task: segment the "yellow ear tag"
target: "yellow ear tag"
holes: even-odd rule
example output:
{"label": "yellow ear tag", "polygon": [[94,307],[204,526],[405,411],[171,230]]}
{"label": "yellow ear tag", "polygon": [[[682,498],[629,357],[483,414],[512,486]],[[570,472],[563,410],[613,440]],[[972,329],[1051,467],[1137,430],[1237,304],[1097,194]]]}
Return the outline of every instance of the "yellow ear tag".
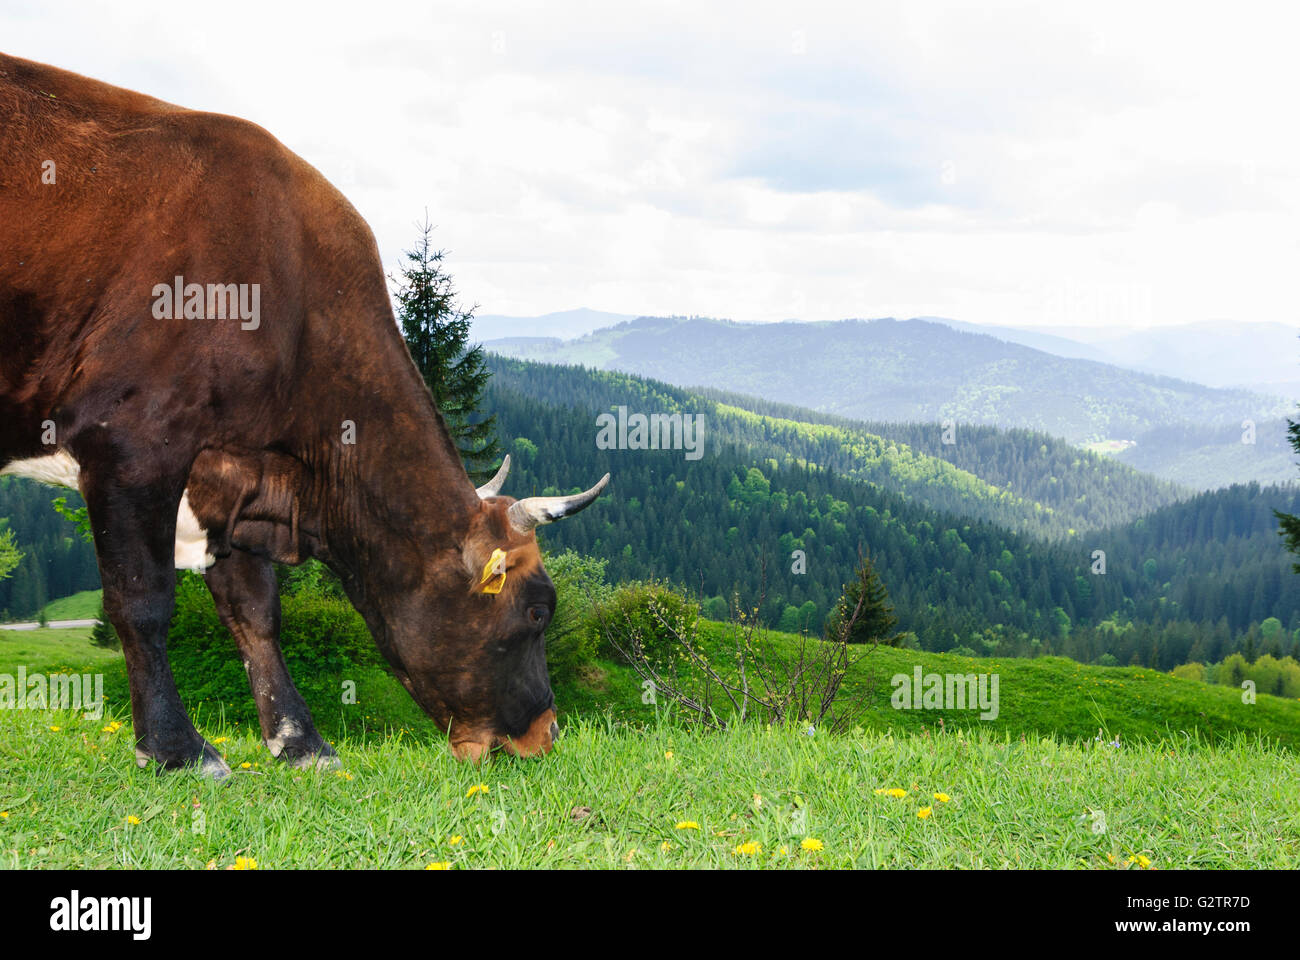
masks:
{"label": "yellow ear tag", "polygon": [[482,592],[488,594],[498,594],[502,589],[506,581],[506,552],[498,547],[493,552],[483,570],[480,582],[482,586]]}

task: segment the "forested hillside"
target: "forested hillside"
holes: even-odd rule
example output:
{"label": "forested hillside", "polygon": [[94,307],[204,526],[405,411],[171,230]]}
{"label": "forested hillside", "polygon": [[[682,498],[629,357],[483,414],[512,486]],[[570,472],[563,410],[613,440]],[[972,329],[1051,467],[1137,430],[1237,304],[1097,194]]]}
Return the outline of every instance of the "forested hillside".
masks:
{"label": "forested hillside", "polygon": [[1177,425],[1157,427],[1137,437],[1135,445],[1117,453],[1116,459],[1138,470],[1163,477],[1178,477],[1189,486],[1199,490],[1208,490],[1228,485],[1242,477],[1255,477],[1261,482],[1288,482],[1294,480],[1300,471],[1287,438],[1287,421],[1282,418],[1253,423],[1253,428],[1239,421],[1216,426],[1194,425]]}
{"label": "forested hillside", "polygon": [[0,477],[0,523],[7,519],[24,557],[9,579],[0,580],[0,621],[33,617],[50,600],[98,587],[99,579],[94,549],[78,535],[76,529],[52,508],[50,501],[63,494],[71,507],[83,505],[79,495],[71,491],[61,491],[19,478]]}
{"label": "forested hillside", "polygon": [[[737,407],[774,420],[826,425],[837,428],[821,446],[805,455],[807,459],[862,479],[874,479],[855,456],[853,447],[865,436],[893,441],[892,450],[908,449],[912,457],[940,459],[990,485],[1036,506],[1032,523],[1020,527],[1011,511],[982,515],[992,520],[1032,532],[1056,535],[1118,524],[1190,495],[1190,491],[1041,432],[968,424],[955,424],[947,443],[943,427],[939,423],[856,421],[734,393],[705,389],[697,392],[706,400]],[[932,487],[923,486],[918,496],[935,507],[969,512],[969,504],[940,503]],[[793,431],[787,430],[783,442],[794,442]],[[901,480],[899,471],[890,471],[886,478]]]}
{"label": "forested hillside", "polygon": [[1052,538],[1119,523],[1176,500],[1181,490],[1100,455],[1081,450],[1058,439],[1030,431],[959,425],[947,444],[940,424],[863,423],[745,396],[708,390],[695,391],[621,373],[527,363],[494,356],[489,361],[496,384],[537,400],[600,413],[621,404],[645,411],[703,413],[710,452],[723,443],[739,444],[761,458],[810,464],[884,487],[935,508]]}
{"label": "forested hillside", "polygon": [[[662,577],[696,590],[714,612],[736,594],[771,624],[811,623],[816,630],[851,574],[859,546],[869,549],[898,609],[901,629],[914,632],[921,647],[938,651],[960,647],[1005,654],[1053,651],[1092,660],[1108,654],[1161,662],[1160,642],[1167,633],[1223,632],[1218,648],[1233,650],[1268,617],[1279,619],[1288,651],[1300,622],[1300,589],[1272,520],[1272,508],[1296,512],[1300,495],[1292,488],[1235,487],[1164,507],[1142,520],[1054,543],[926,505],[888,489],[794,459],[767,457],[740,442],[717,442],[701,460],[687,460],[682,450],[630,451],[596,449],[594,410],[619,401],[644,411],[680,411],[681,395],[669,388],[621,375],[588,372],[562,387],[572,406],[541,402],[521,392],[530,383],[553,384],[556,371],[522,365],[509,376],[499,362],[488,399],[517,463],[507,492],[517,495],[571,492],[608,470],[614,479],[601,505],[545,530],[547,544],[607,558],[612,580]],[[793,572],[792,553],[806,553],[806,573]],[[1093,572],[1095,550],[1105,551],[1105,573]],[[1129,649],[1144,635],[1142,650]]]}

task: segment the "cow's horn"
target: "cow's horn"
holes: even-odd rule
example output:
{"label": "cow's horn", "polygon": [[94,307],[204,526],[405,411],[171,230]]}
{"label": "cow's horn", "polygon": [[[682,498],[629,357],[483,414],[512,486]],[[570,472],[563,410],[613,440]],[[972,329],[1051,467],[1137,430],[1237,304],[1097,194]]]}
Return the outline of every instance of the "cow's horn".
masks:
{"label": "cow's horn", "polygon": [[483,485],[477,488],[477,494],[480,499],[497,496],[504,484],[509,472],[510,464],[510,455],[506,454],[499,469],[492,479]]}
{"label": "cow's horn", "polygon": [[549,523],[582,510],[597,498],[610,479],[608,472],[590,489],[577,495],[553,497],[529,497],[511,504],[508,510],[508,517],[512,527],[520,533],[526,533],[539,525]]}

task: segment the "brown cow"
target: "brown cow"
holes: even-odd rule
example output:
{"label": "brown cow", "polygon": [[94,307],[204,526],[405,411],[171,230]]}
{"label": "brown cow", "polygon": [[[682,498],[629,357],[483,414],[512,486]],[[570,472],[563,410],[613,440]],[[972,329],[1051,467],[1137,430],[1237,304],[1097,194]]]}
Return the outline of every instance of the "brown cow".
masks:
{"label": "brown cow", "polygon": [[188,110],[44,65],[0,55],[0,471],[80,488],[89,508],[108,613],[122,640],[129,676],[138,761],[169,769],[197,763],[208,776],[224,777],[229,768],[192,725],[180,701],[165,652],[177,566],[203,568],[219,612],[238,644],[255,697],[265,742],[276,756],[299,765],[337,763],[287,673],[278,645],[279,605],[272,563],[319,558],[336,572],[399,680],[449,737],[457,757],[477,759],[498,746],[520,755],[546,752],[558,734],[542,634],[555,610],[555,590],[542,565],[533,527],[587,507],[609,479],[574,497],[512,499],[496,496],[509,465],[477,492],[396,327],[376,242],[360,215],[321,175],[260,128],[243,120]]}

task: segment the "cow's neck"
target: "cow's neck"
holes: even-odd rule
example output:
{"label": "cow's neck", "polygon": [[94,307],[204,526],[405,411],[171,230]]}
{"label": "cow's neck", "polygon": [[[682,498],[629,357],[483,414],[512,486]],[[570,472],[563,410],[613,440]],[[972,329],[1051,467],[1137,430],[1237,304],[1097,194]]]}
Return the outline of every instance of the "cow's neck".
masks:
{"label": "cow's neck", "polygon": [[371,624],[390,624],[402,604],[427,583],[434,563],[458,553],[479,500],[445,424],[393,324],[387,343],[369,343],[367,356],[354,358],[355,366],[334,367],[349,372],[342,385],[348,389],[332,391],[329,407],[335,411],[338,441],[322,444],[321,529],[331,564],[348,584],[354,603]]}

